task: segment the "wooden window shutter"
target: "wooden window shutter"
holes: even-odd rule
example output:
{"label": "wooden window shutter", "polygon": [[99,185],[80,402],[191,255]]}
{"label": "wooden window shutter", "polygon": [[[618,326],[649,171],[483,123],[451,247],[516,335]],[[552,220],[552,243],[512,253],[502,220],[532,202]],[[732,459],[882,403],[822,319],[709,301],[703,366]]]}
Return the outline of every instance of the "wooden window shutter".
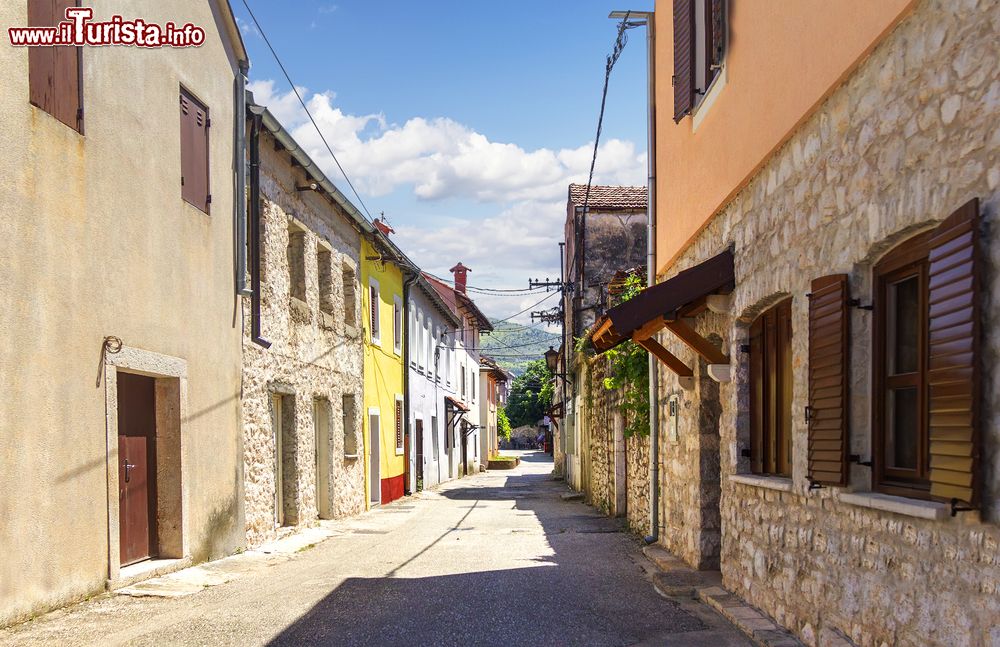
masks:
{"label": "wooden window shutter", "polygon": [[403,404],[401,400],[395,400],[395,423],[396,445],[397,449],[402,449],[404,444],[403,435]]}
{"label": "wooden window shutter", "polygon": [[695,37],[695,0],[673,0],[674,67],[672,83],[674,98],[674,121],[679,122],[682,118],[690,113],[693,106],[694,95],[695,57],[694,53]]}
{"label": "wooden window shutter", "polygon": [[808,433],[808,477],[811,482],[840,486],[847,485],[849,440],[848,433],[848,406],[850,319],[848,277],[845,273],[818,278],[812,281],[809,308]]}
{"label": "wooden window shutter", "polygon": [[208,109],[188,92],[181,88],[180,97],[181,146],[181,179],[183,199],[206,213],[209,212],[210,197],[209,190],[208,149],[208,134],[209,122]]}
{"label": "wooden window shutter", "polygon": [[928,361],[930,470],[931,493],[932,497],[978,504],[978,465],[980,449],[978,410],[980,378],[980,281],[979,208],[978,199],[973,199],[950,216],[933,232],[929,241],[928,298]]}
{"label": "wooden window shutter", "polygon": [[758,474],[763,472],[764,458],[764,441],[766,425],[768,420],[765,382],[766,377],[765,346],[765,317],[758,317],[751,326],[750,335],[750,353],[749,357],[751,394],[751,437],[750,441],[751,455],[751,471]]}
{"label": "wooden window shutter", "polygon": [[[73,129],[82,132],[82,111],[80,73],[80,47],[70,46],[52,47],[28,47],[29,77],[29,101]],[[64,21],[66,8],[77,6],[77,0],[28,0],[28,26],[49,27]]]}

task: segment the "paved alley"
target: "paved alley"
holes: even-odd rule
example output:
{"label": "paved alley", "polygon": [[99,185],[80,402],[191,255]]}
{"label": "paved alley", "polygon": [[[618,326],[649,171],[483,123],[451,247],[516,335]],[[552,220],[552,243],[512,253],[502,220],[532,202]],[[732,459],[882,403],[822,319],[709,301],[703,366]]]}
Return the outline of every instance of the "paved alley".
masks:
{"label": "paved alley", "polygon": [[648,581],[649,566],[635,538],[621,531],[618,521],[602,517],[581,503],[562,501],[565,485],[550,478],[551,462],[545,454],[528,452],[516,470],[489,472],[454,482],[348,521],[323,523],[333,536],[315,545],[304,545],[289,558],[249,553],[231,559],[226,583],[174,598],[107,595],[0,632],[1,645],[99,644],[104,645],[570,645],[743,645],[744,638],[698,602],[679,603],[659,597]]}

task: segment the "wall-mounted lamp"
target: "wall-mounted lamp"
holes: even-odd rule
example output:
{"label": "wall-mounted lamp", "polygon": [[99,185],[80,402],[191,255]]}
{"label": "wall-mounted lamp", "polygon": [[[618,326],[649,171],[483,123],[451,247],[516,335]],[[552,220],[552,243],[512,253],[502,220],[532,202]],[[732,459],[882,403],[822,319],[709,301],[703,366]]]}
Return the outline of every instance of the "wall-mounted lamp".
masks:
{"label": "wall-mounted lamp", "polygon": [[315,182],[313,182],[303,186],[296,186],[296,191],[318,191],[319,185]]}
{"label": "wall-mounted lamp", "polygon": [[544,353],[545,362],[548,369],[555,377],[560,377],[564,380],[566,380],[566,373],[561,373],[557,372],[558,366],[559,351],[555,350],[554,347],[550,346],[549,350]]}

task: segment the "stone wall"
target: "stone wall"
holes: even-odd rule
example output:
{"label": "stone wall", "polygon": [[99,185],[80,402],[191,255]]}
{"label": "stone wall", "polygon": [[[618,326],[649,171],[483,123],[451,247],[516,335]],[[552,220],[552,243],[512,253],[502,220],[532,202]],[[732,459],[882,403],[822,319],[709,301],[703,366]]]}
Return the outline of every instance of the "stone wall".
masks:
{"label": "stone wall", "polygon": [[622,397],[621,392],[608,390],[603,386],[603,378],[608,375],[609,363],[605,356],[596,356],[579,365],[584,373],[584,405],[582,415],[586,418],[582,422],[589,430],[589,478],[585,486],[587,501],[606,514],[626,518],[630,530],[642,536],[648,533],[648,451],[649,435],[624,436],[625,419],[619,408]]}
{"label": "stone wall", "polygon": [[[262,249],[262,336],[273,344],[268,350],[250,341],[249,299],[245,299],[243,397],[245,498],[247,543],[252,546],[273,538],[282,532],[275,525],[275,464],[274,395],[282,396],[286,431],[283,450],[285,524],[310,524],[320,515],[318,486],[328,481],[329,517],[340,517],[364,511],[364,465],[355,448],[353,456],[346,456],[344,418],[345,396],[354,396],[352,425],[357,447],[362,447],[362,344],[357,321],[348,321],[350,308],[345,309],[344,274],[357,280],[360,237],[335,207],[313,192],[297,192],[287,154],[275,150],[267,136],[261,146],[263,160],[261,176],[263,234]],[[325,479],[317,475],[317,440],[314,425],[314,401],[328,413],[329,470]],[[321,267],[332,274],[321,282],[318,275]],[[360,291],[354,288],[347,296],[355,300]],[[361,311],[356,302],[352,313]]]}
{"label": "stone wall", "polygon": [[[998,365],[1000,334],[996,268],[1000,259],[995,222],[1000,204],[1000,70],[996,35],[1000,30],[1000,13],[991,2],[922,0],[715,217],[671,269],[671,274],[704,260],[731,245],[737,266],[732,316],[698,316],[696,330],[717,340],[732,359],[732,382],[719,385],[719,460],[723,477],[721,566],[725,586],[776,618],[813,646],[837,630],[861,645],[993,645],[1000,639],[1000,424]],[[869,468],[853,465],[849,488],[807,489],[807,429],[802,412],[807,402],[807,292],[812,278],[838,272],[850,274],[852,295],[867,303],[871,297],[871,269],[882,253],[914,233],[935,225],[973,197],[980,197],[986,231],[987,285],[983,324],[985,380],[983,423],[984,510],[933,520],[905,514],[902,504],[884,512],[848,502],[844,494],[871,488]],[[748,472],[748,367],[739,346],[747,340],[747,326],[756,314],[786,295],[793,297],[793,479],[751,479],[734,476]],[[676,462],[664,447],[664,536],[669,545],[693,561],[671,537],[692,534],[688,519],[673,506],[705,506],[704,491],[673,494],[694,475],[710,475],[705,452],[694,452],[689,446],[706,439],[702,402],[710,397],[693,354],[665,332],[658,339],[696,370],[696,389],[684,392],[670,374],[660,376],[665,389],[681,395],[680,456]],[[851,453],[871,455],[870,372],[871,314],[859,309],[852,313]]]}

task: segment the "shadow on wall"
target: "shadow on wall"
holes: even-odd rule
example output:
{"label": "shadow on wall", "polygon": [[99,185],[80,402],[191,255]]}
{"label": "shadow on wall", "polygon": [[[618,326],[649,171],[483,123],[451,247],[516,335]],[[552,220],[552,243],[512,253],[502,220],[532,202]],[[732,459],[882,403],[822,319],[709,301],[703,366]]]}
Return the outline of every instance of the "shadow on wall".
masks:
{"label": "shadow on wall", "polygon": [[[477,529],[468,525],[471,513],[489,510],[488,502],[510,503],[519,514],[533,513],[542,526],[545,537],[554,554],[529,558],[538,565],[504,570],[498,555],[485,551],[476,562],[479,566],[475,572],[417,578],[393,577],[399,565],[384,577],[347,579],[272,640],[270,645],[334,644],[339,646],[436,644],[475,645],[633,644],[670,633],[705,629],[704,623],[657,595],[650,586],[635,586],[636,567],[622,548],[622,542],[632,542],[623,533],[622,521],[608,518],[582,506],[561,501],[558,496],[566,490],[547,474],[511,475],[502,487],[463,487],[440,490],[441,495],[453,500],[473,502],[462,520],[426,545],[414,545],[411,560],[428,558],[424,555],[437,544],[436,559],[454,554],[446,543],[467,540]],[[551,458],[539,451],[522,455],[524,463],[551,463]],[[503,539],[494,537],[489,550],[502,550]],[[601,600],[602,609],[595,609],[595,600]],[[509,529],[511,535],[523,529]]]}
{"label": "shadow on wall", "polygon": [[204,530],[200,539],[192,550],[192,562],[199,563],[220,558],[228,555],[235,547],[243,545],[244,539],[242,525],[238,517],[238,508],[235,496],[230,496],[224,505],[212,511],[209,515],[204,525]]}

